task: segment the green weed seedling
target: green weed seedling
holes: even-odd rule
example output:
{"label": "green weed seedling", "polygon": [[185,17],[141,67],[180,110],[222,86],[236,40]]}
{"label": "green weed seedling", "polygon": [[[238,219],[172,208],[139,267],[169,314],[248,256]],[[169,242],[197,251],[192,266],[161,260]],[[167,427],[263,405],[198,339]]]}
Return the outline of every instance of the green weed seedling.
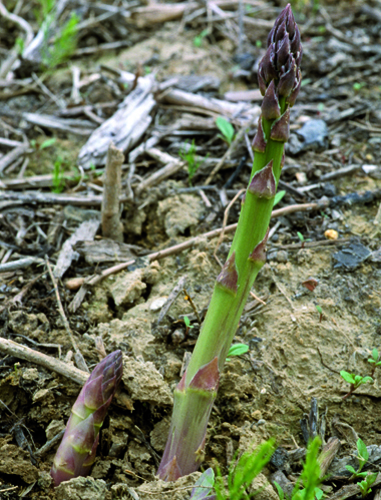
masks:
{"label": "green weed seedling", "polygon": [[354,83],[353,84],[353,90],[357,92],[367,84],[365,82],[359,83],[360,82],[356,82]]}
{"label": "green weed seedling", "polygon": [[316,309],[320,316],[319,317],[319,323],[321,323],[323,318],[323,313],[322,309],[320,305],[315,305]]}
{"label": "green weed seedling", "polygon": [[229,121],[224,118],[224,117],[221,116],[216,118],[216,124],[222,135],[218,135],[221,139],[228,143],[229,145],[230,146],[234,138],[235,134],[234,128]]}
{"label": "green weed seedling", "polygon": [[190,185],[192,185],[192,180],[196,172],[201,165],[201,161],[197,160],[196,153],[196,149],[195,140],[193,139],[188,149],[185,148],[179,152],[179,156],[187,163],[188,167],[188,180]]}
{"label": "green weed seedling", "polygon": [[269,440],[260,446],[257,450],[244,452],[238,460],[234,460],[229,470],[227,482],[228,490],[228,494],[226,494],[225,489],[221,480],[221,473],[217,469],[217,474],[220,480],[215,483],[216,500],[247,500],[255,495],[255,493],[248,495],[245,490],[249,487],[254,479],[263,469],[269,461],[275,450],[275,444],[274,440]]}
{"label": "green weed seedling", "polygon": [[381,360],[379,360],[379,353],[377,349],[375,347],[372,351],[372,358],[369,358],[368,361],[370,363],[373,365],[372,368],[371,377],[375,376],[374,375],[375,369],[379,366],[381,366]]}
{"label": "green weed seedling", "polygon": [[363,377],[359,375],[352,374],[343,370],[339,372],[341,373],[340,374],[343,379],[350,384],[350,389],[348,393],[342,398],[343,400],[347,398],[360,386],[369,382],[373,382],[373,381],[372,377],[368,376]]}
{"label": "green weed seedling", "polygon": [[311,241],[311,239],[305,239],[302,233],[298,232],[297,231],[297,235],[301,243],[301,248],[303,249],[305,247],[305,243]]}
{"label": "green weed seedling", "polygon": [[370,487],[375,481],[378,475],[378,473],[371,473],[367,475],[365,479],[358,483],[357,483],[360,489],[363,498],[369,494],[372,490]]}
{"label": "green weed seedling", "polygon": [[203,39],[209,34],[209,29],[205,29],[198,35],[194,37],[193,43],[195,47],[201,47]]}
{"label": "green weed seedling", "polygon": [[358,455],[359,466],[357,472],[351,465],[346,465],[345,467],[348,471],[352,473],[352,475],[350,478],[351,481],[358,478],[363,478],[367,476],[367,472],[361,472],[364,466],[367,462],[369,458],[369,454],[366,447],[365,443],[359,438],[356,443],[357,447]]}
{"label": "green weed seedling", "polygon": [[249,346],[245,344],[239,343],[240,344],[235,344],[231,346],[228,352],[227,356],[226,361],[230,361],[230,357],[233,356],[237,356],[245,354],[249,350]]}
{"label": "green weed seedling", "polygon": [[48,46],[50,34],[50,28],[54,20],[53,16],[51,12],[55,4],[55,0],[38,0],[40,8],[34,10],[35,16],[44,34],[44,47],[42,53],[42,60],[43,66],[49,70],[53,69],[60,64],[67,61],[75,51],[77,46],[77,26],[80,19],[75,13],[72,13],[70,18],[61,28],[55,38],[52,47]]}
{"label": "green weed seedling", "polygon": [[62,192],[63,191],[65,187],[65,183],[63,171],[62,167],[63,163],[63,159],[60,157],[58,157],[54,164],[52,183],[52,192],[57,194]]}
{"label": "green weed seedling", "polygon": [[183,319],[186,329],[185,335],[187,336],[189,332],[190,329],[194,328],[191,324],[190,319],[186,316],[184,316]]}

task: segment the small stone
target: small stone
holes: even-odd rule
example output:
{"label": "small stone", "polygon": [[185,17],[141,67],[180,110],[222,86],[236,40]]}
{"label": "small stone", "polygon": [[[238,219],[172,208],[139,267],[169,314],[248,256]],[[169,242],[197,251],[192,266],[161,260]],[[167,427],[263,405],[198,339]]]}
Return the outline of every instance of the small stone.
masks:
{"label": "small stone", "polygon": [[338,238],[338,232],[336,230],[332,229],[328,229],[324,232],[324,236],[329,240],[337,240]]}
{"label": "small stone", "polygon": [[48,389],[40,389],[42,390],[38,390],[34,395],[32,399],[33,399],[33,402],[41,401],[43,399],[49,394],[50,390]]}
{"label": "small stone", "polygon": [[29,381],[38,380],[39,376],[38,371],[36,368],[28,368],[24,370],[22,374],[23,379]]}
{"label": "small stone", "polygon": [[278,250],[276,256],[276,261],[280,263],[286,263],[288,260],[288,252],[284,250]]}
{"label": "small stone", "polygon": [[63,420],[52,420],[49,424],[45,430],[46,436],[48,440],[50,440],[65,428],[65,424]]}
{"label": "small stone", "polygon": [[256,410],[251,413],[251,417],[256,420],[261,420],[262,418],[262,414],[260,410]]}
{"label": "small stone", "polygon": [[167,297],[161,297],[154,299],[151,303],[149,307],[151,311],[155,312],[160,310],[163,307],[167,300]]}

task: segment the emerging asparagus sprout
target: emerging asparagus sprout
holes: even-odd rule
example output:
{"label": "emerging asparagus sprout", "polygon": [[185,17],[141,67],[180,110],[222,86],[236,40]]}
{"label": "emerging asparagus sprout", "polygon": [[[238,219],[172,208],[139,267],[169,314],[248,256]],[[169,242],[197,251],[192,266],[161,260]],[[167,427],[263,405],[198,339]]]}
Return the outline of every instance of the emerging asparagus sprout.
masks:
{"label": "emerging asparagus sprout", "polygon": [[266,260],[265,248],[269,231],[269,224],[282,166],[284,162],[284,144],[289,138],[290,107],[294,104],[301,85],[300,65],[302,56],[300,34],[289,3],[278,17],[268,37],[266,53],[259,65],[258,74],[259,89],[264,97],[256,135],[253,140],[254,160],[248,187],[244,198],[237,228],[227,260],[217,278],[211,301],[192,356],[186,371],[174,392],[174,407],[168,441],[157,474],[162,480],[171,481],[196,471],[202,461],[208,421],[217,393],[220,375],[247,299],[255,279]]}
{"label": "emerging asparagus sprout", "polygon": [[121,379],[123,370],[121,350],[117,350],[107,356],[96,366],[85,383],[74,405],[61,443],[54,459],[51,474],[56,487],[63,481],[67,481],[75,477],[88,475],[94,462],[99,438],[99,432],[116,389]]}

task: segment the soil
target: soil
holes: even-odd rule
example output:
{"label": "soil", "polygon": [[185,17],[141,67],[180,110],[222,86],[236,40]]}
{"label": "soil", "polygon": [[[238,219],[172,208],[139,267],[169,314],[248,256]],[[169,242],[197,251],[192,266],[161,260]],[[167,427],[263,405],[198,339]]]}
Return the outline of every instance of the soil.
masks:
{"label": "soil", "polygon": [[[300,212],[283,216],[268,246],[267,261],[254,285],[253,294],[244,310],[234,342],[247,343],[250,352],[227,360],[208,429],[203,469],[218,466],[225,475],[234,455],[273,437],[287,452],[306,446],[300,423],[315,397],[326,422],[324,437],[340,436],[340,456],[354,453],[354,440],[337,422],[350,425],[367,445],[381,445],[380,369],[375,370],[374,383],[363,385],[345,400],[350,387],[339,375],[340,370],[370,376],[372,367],[368,360],[374,347],[381,351],[381,287],[379,205],[376,195],[370,203],[332,206],[320,211]],[[201,237],[192,248],[148,264],[143,256],[137,265],[106,278],[88,292],[80,308],[73,314],[67,309],[76,292],[64,285],[71,278],[88,276],[112,264],[90,264],[81,258],[72,264],[59,285],[61,299],[79,348],[91,368],[99,361],[95,340],[101,336],[107,352],[120,348],[125,356],[122,390],[113,403],[103,427],[97,459],[90,476],[53,488],[49,472],[57,444],[42,456],[34,453],[63,429],[80,388],[77,383],[35,364],[2,354],[0,366],[0,499],[132,499],[131,487],[141,499],[187,499],[199,472],[168,485],[154,478],[165,445],[172,409],[172,395],[187,355],[192,351],[200,328],[188,295],[199,313],[205,312],[220,267],[213,255],[217,240]],[[282,180],[297,189],[321,182],[316,189],[302,191],[304,199],[288,191],[278,207],[325,198],[381,189],[380,150],[381,113],[380,60],[380,21],[363,11],[365,3],[355,0],[344,3],[318,2],[316,12],[309,2],[298,2],[294,12],[301,25],[305,50],[303,69],[304,85],[293,111],[293,133],[309,119],[324,119],[329,130],[326,142],[287,156]],[[101,65],[135,71],[140,64],[156,72],[158,81],[177,75],[211,75],[220,79],[219,89],[209,94],[222,99],[225,92],[258,88],[252,69],[239,76],[236,40],[216,29],[196,48],[194,40],[205,26],[189,23],[184,27],[179,20],[131,32],[131,47],[97,57],[84,57],[74,61],[86,77],[100,71]],[[186,168],[123,206],[124,241],[154,252],[221,226],[225,209],[218,193],[236,167],[221,169],[213,182],[216,190],[205,190],[210,207],[197,191],[182,193],[180,189],[189,187]],[[73,364],[71,343],[59,314],[53,286],[48,273],[37,279],[20,302],[10,305],[9,301],[44,270],[36,265],[26,269],[0,273],[1,336]],[[52,174],[54,160],[60,156],[67,172],[73,172],[79,151],[88,138],[35,126],[26,129],[28,139],[40,144],[51,136],[57,140],[50,148],[32,151],[25,176]],[[27,226],[39,224],[44,232],[60,206],[24,206],[22,212],[2,207],[0,239],[13,246],[21,216]],[[45,104],[43,94],[26,94],[6,100],[4,121],[17,128],[22,126],[9,116],[11,111],[52,112],[53,103]],[[248,27],[241,53],[255,60],[264,52],[257,40],[265,41],[267,29]],[[106,77],[87,87],[82,96],[86,103],[111,101],[116,98]],[[43,81],[56,96],[71,87],[71,71],[63,65]],[[221,140],[196,135],[199,155],[222,156],[228,146]],[[159,327],[155,327],[162,305],[180,279],[186,276],[185,292],[180,293]],[[268,466],[255,484],[265,488],[255,499],[278,499],[268,480],[273,470]],[[354,163],[359,169],[328,182],[320,181],[321,176]],[[180,111],[162,106],[155,117],[165,124],[182,116]],[[159,166],[146,158],[136,171],[141,178],[153,173]],[[43,255],[46,250],[37,238],[25,238],[29,256],[34,242],[34,255]],[[61,243],[80,225],[74,218],[66,218]],[[245,168],[230,188],[237,191],[246,186],[250,170]],[[226,234],[217,254],[221,262],[226,257],[232,237]],[[273,20],[279,11],[279,4],[268,3],[263,18]],[[366,63],[365,51],[356,51],[356,37],[370,52],[375,67]],[[311,277],[319,281],[313,292],[301,284]],[[201,187],[208,174],[201,170],[192,183]],[[237,222],[238,202],[230,210],[228,223]],[[159,147],[177,156],[169,141],[163,140]],[[48,256],[54,264],[61,248],[58,243]],[[344,483],[325,485],[329,495]],[[189,316],[193,327],[187,331],[182,317]],[[290,476],[300,473],[300,463],[296,464]],[[236,164],[246,152],[243,143]],[[355,257],[365,249],[367,258]],[[72,186],[67,182],[65,192],[69,193]],[[373,11],[381,13],[377,1]],[[5,173],[7,179],[18,175]]]}

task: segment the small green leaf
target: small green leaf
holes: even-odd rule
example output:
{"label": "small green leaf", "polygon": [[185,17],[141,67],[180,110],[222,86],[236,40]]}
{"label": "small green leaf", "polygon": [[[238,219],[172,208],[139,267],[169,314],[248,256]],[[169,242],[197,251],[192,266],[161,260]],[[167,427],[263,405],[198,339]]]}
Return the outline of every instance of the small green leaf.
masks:
{"label": "small green leaf", "polygon": [[235,344],[231,346],[228,352],[227,356],[236,356],[244,354],[249,351],[249,346],[245,344]]}
{"label": "small green leaf", "polygon": [[55,143],[57,139],[55,138],[51,138],[44,141],[43,142],[39,148],[41,150],[42,150],[51,146]]}
{"label": "small green leaf", "polygon": [[324,492],[320,488],[316,488],[315,491],[315,496],[316,500],[321,500],[324,496]]}
{"label": "small green leaf", "polygon": [[377,362],[379,357],[379,354],[377,348],[374,348],[372,351],[372,356],[375,362]]}
{"label": "small green leaf", "polygon": [[315,306],[317,311],[321,314],[323,314],[321,306],[317,305]]}
{"label": "small green leaf", "polygon": [[230,145],[234,137],[235,132],[233,127],[230,122],[223,117],[221,116],[220,116],[216,118],[216,125],[223,135],[224,141],[225,139],[228,143]]}
{"label": "small green leaf", "polygon": [[355,380],[353,375],[343,370],[340,372],[341,377],[347,382],[351,384],[355,384]]}
{"label": "small green leaf", "polygon": [[299,232],[297,232],[297,235],[300,241],[303,242],[304,242],[304,236]]}
{"label": "small green leaf", "polygon": [[281,190],[276,193],[274,200],[274,206],[281,201],[284,196],[286,193],[286,191],[285,190]]}
{"label": "small green leaf", "polygon": [[372,377],[368,376],[364,377],[363,377],[361,381],[361,384],[364,384],[368,382],[373,382],[373,381]]}
{"label": "small green leaf", "polygon": [[369,454],[366,446],[364,442],[359,438],[356,444],[357,444],[357,448],[359,456],[366,462],[367,462],[369,458]]}
{"label": "small green leaf", "polygon": [[191,324],[190,319],[186,316],[184,316],[183,319],[184,323],[187,328],[190,328]]}
{"label": "small green leaf", "polygon": [[279,500],[284,500],[285,496],[284,498],[284,493],[282,489],[279,484],[275,481],[274,480],[274,484],[277,490],[279,498]]}
{"label": "small green leaf", "polygon": [[356,474],[356,470],[351,466],[350,465],[346,465],[345,468],[350,472],[353,474]]}

